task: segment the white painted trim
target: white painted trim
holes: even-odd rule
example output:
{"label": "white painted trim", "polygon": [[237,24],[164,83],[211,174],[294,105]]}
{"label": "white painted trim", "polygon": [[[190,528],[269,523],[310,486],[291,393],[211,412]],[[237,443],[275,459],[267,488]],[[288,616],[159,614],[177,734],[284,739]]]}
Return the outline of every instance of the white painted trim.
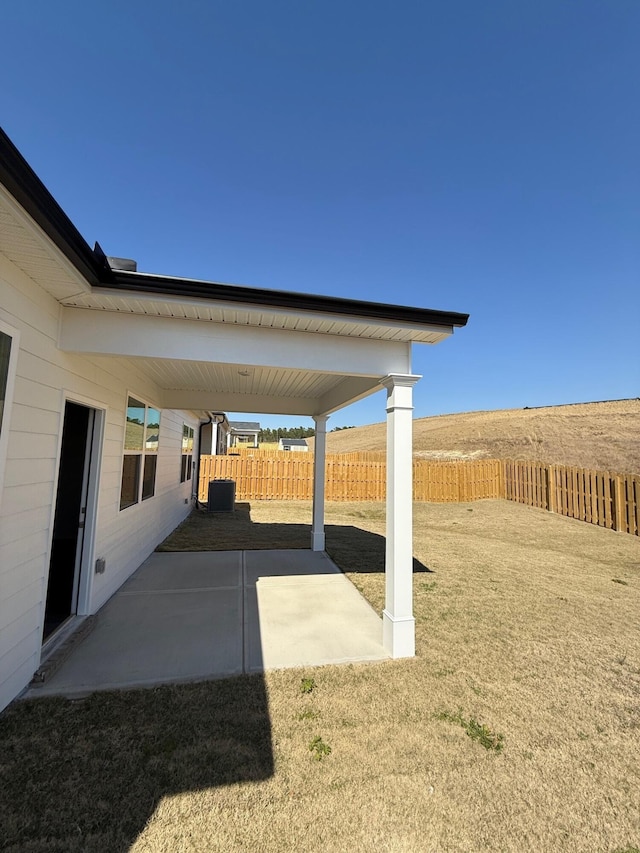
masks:
{"label": "white painted trim", "polygon": [[413,519],[412,480],[413,472],[412,449],[412,431],[413,387],[421,377],[411,374],[392,374],[382,378],[381,383],[387,390],[387,486],[386,509],[385,600],[385,608],[383,612],[383,645],[392,658],[415,656],[415,621],[413,615]]}
{"label": "white painted trim", "polygon": [[76,615],[83,616],[91,613],[91,602],[94,574],[96,535],[98,528],[99,497],[100,491],[102,461],[107,410],[100,404],[95,401],[89,402],[86,398],[78,400],[78,395],[70,395],[66,398],[71,402],[79,403],[92,409],[94,413],[94,429],[93,433],[87,497],[87,509],[85,515],[85,532],[76,611]]}
{"label": "white painted trim", "polygon": [[17,365],[20,346],[20,331],[0,319],[0,331],[11,338],[11,345],[7,375],[5,398],[0,425],[0,509],[2,505],[2,498],[4,487],[4,476],[11,421],[11,416],[14,394]]}
{"label": "white painted trim", "polygon": [[326,428],[328,417],[323,415],[313,417],[315,424],[314,461],[313,476],[313,497],[311,547],[311,551],[325,551],[325,531],[324,524],[325,494]]}
{"label": "white painted trim", "polygon": [[[121,494],[125,452],[128,401],[130,397],[134,398],[145,405],[145,428],[146,426],[146,408],[152,408],[158,410],[160,414],[160,426],[158,440],[158,454],[160,446],[160,434],[162,431],[162,424],[163,406],[150,402],[150,398],[145,395],[141,395],[134,391],[127,389],[125,394],[123,411],[124,417],[122,443],[121,451],[120,482],[120,492],[118,498],[118,513],[127,511],[136,512],[135,507],[140,508],[144,502],[142,498],[142,492],[144,473],[144,461],[146,452],[144,448],[140,451],[141,455],[141,468],[139,474],[138,490],[137,501],[129,506],[124,508],[120,508]],[[157,497],[154,484],[154,494],[145,500],[150,500]],[[144,430],[143,428],[143,446],[144,444]],[[126,455],[134,455],[133,451]]]}
{"label": "white painted trim", "polygon": [[346,376],[368,377],[376,380],[383,375],[407,372],[410,366],[411,343],[284,330],[134,314],[117,313],[67,307],[63,309],[58,347],[64,351],[88,354],[222,363],[243,366],[257,366],[302,370]]}
{"label": "white painted trim", "polygon": [[[94,430],[88,488],[84,540],[77,602],[75,615],[88,615],[91,611],[91,598],[94,574],[93,570],[96,534],[98,529],[98,512],[104,437],[108,410],[103,403],[92,398],[62,388],[61,397],[57,446],[48,530],[48,541],[44,565],[44,585],[38,629],[42,642],[52,548],[62,444],[66,403],[69,402],[84,406],[94,411]],[[44,645],[58,635],[56,631]],[[43,648],[41,644],[40,655]]]}
{"label": "white painted trim", "polygon": [[[333,322],[365,327],[375,327],[386,330],[395,330],[429,332],[440,335],[443,340],[453,334],[454,330],[452,326],[431,324],[414,324],[404,321],[386,320],[382,318],[337,313],[325,313],[297,308],[296,310],[267,306],[260,302],[250,303],[215,300],[205,297],[181,297],[174,295],[150,292],[130,291],[105,287],[91,293],[97,298],[103,296],[115,299],[128,299],[145,304],[161,303],[197,307],[203,306],[220,311],[258,312],[262,314],[280,318],[298,318],[302,320],[313,320],[317,322]],[[200,280],[157,275],[153,277],[169,281],[176,281],[181,283],[185,281],[201,284],[206,283]],[[197,318],[201,322],[210,322],[209,320]],[[281,331],[297,331],[285,329]]]}
{"label": "white painted trim", "polygon": [[383,625],[383,647],[393,659],[415,656],[415,617],[393,617],[385,608],[382,615]]}

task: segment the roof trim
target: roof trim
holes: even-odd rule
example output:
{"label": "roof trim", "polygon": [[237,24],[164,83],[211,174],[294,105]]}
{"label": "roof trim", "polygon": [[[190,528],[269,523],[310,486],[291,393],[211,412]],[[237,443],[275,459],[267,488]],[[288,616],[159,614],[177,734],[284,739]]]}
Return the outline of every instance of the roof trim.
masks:
{"label": "roof trim", "polygon": [[196,298],[214,301],[223,301],[256,306],[317,312],[327,314],[362,317],[411,324],[461,327],[466,325],[469,315],[460,313],[365,301],[287,291],[264,289],[245,286],[171,277],[154,274],[113,270],[113,281],[101,286],[117,290]]}
{"label": "roof trim", "polygon": [[0,181],[21,206],[92,286],[106,281],[110,278],[110,269],[90,247],[66,214],[3,130],[0,127]]}
{"label": "roof trim", "polygon": [[413,324],[462,327],[466,325],[469,315],[458,313],[325,296],[220,283],[111,269],[99,245],[92,249],[3,130],[0,127],[0,180],[15,199],[67,258],[91,286],[131,292],[164,294],[180,297],[195,297],[215,302],[223,300],[241,304],[353,316]]}

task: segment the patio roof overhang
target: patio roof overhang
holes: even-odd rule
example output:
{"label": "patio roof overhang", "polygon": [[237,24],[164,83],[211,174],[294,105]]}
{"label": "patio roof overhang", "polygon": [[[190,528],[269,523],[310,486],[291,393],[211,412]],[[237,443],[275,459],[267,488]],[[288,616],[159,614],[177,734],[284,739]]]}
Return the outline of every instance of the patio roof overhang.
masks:
{"label": "patio roof overhang", "polygon": [[84,355],[94,361],[117,359],[148,378],[157,391],[155,403],[163,408],[308,415],[314,418],[316,427],[312,549],[324,550],[324,462],[327,415],[384,387],[387,393],[387,510],[386,605],[383,614],[383,644],[394,658],[415,654],[415,624],[412,614],[412,471],[411,442],[412,388],[419,378],[411,373],[411,343],[437,344],[467,322],[466,314],[183,279],[111,269],[99,246],[92,250],[7,137],[0,130],[0,252],[60,303],[58,347],[65,351]]}
{"label": "patio roof overhang", "polygon": [[305,415],[329,414],[380,389],[385,375],[411,373],[411,343],[438,344],[467,322],[466,314],[267,289],[112,269],[98,244],[92,250],[7,136],[0,130],[0,251],[62,304],[59,348],[99,359],[127,359],[157,387],[157,404],[169,408]]}
{"label": "patio roof overhang", "polygon": [[[390,373],[411,373],[411,343],[404,340],[388,340],[366,336],[355,338],[348,335],[278,328],[259,323],[219,322],[158,314],[64,307],[60,324],[59,347],[66,351],[89,355],[96,359],[113,358],[130,360],[158,388],[158,403],[164,408],[248,412],[312,416],[331,413],[380,389],[382,378]],[[136,296],[136,308],[152,311],[152,306]]]}

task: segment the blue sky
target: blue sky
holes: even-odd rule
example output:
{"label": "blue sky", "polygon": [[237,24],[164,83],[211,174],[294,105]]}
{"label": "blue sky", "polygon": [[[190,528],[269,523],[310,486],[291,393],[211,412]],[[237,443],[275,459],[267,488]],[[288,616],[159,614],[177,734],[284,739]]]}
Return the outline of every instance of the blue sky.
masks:
{"label": "blue sky", "polygon": [[[133,257],[145,271],[471,313],[469,325],[440,346],[414,348],[414,371],[425,376],[415,389],[415,415],[640,396],[640,3],[636,0],[445,0],[434,2],[207,0],[110,0],[106,3],[32,1],[3,9],[3,48],[0,54],[0,123],[86,238],[99,241],[108,254]],[[378,395],[333,416],[330,426],[376,422],[384,419],[384,398]],[[262,418],[264,425],[299,423],[301,418]]]}

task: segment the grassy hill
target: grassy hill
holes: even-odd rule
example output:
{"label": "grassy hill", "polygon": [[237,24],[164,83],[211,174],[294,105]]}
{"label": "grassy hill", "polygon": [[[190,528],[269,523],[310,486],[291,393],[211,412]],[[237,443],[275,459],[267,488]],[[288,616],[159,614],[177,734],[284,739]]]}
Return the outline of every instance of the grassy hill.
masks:
{"label": "grassy hill", "polygon": [[[640,473],[640,399],[538,408],[472,412],[423,418],[414,421],[414,453],[417,457],[439,459],[466,459],[481,458],[522,459],[628,473]],[[327,437],[327,449],[329,453],[384,450],[386,440],[385,423],[380,423],[331,433]]]}

